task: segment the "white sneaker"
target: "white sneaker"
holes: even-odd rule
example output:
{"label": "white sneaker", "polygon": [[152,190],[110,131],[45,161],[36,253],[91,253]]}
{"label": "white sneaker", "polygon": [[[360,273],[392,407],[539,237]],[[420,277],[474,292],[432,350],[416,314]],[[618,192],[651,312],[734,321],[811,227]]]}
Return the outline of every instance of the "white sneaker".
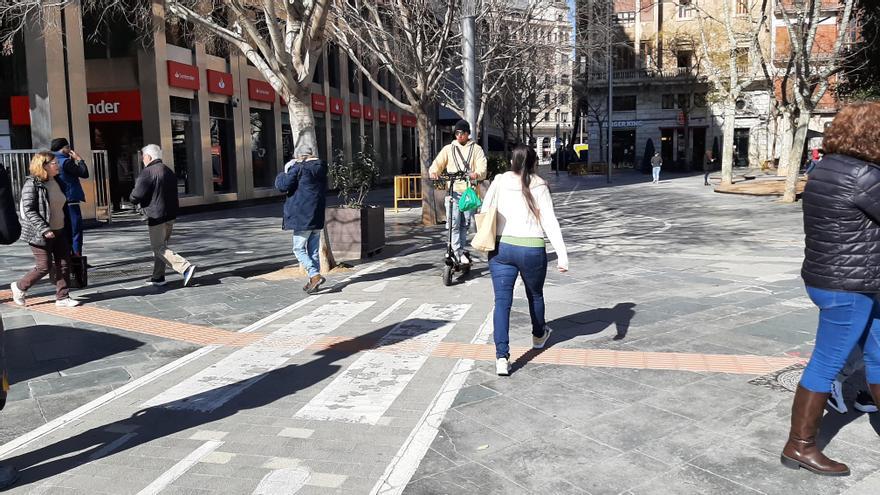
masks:
{"label": "white sneaker", "polygon": [[509,376],[510,372],[510,366],[508,358],[496,358],[496,374],[499,376]]}
{"label": "white sneaker", "polygon": [[544,347],[548,340],[552,331],[550,327],[544,324],[544,332],[543,336],[539,337],[532,336],[533,344],[533,349],[541,349]]}
{"label": "white sneaker", "polygon": [[183,287],[187,287],[190,283],[196,269],[196,265],[191,265],[183,272]]}
{"label": "white sneaker", "polygon": [[55,305],[58,307],[65,307],[70,308],[79,306],[81,304],[79,301],[69,298],[58,300],[56,300]]}
{"label": "white sneaker", "polygon": [[26,306],[26,292],[19,289],[16,282],[12,282],[10,286],[14,303],[20,306]]}
{"label": "white sneaker", "polygon": [[836,379],[832,383],[831,392],[827,402],[830,407],[842,414],[846,414],[848,410],[843,398],[843,388],[842,383]]}

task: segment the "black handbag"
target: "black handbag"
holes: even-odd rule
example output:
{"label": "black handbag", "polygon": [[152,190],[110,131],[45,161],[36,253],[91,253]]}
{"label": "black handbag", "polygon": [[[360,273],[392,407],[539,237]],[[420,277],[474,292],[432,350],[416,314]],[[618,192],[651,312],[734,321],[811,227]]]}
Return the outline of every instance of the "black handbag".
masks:
{"label": "black handbag", "polygon": [[81,256],[77,257],[75,256],[70,258],[70,282],[69,284],[70,288],[79,289],[83,289],[88,287],[87,256]]}

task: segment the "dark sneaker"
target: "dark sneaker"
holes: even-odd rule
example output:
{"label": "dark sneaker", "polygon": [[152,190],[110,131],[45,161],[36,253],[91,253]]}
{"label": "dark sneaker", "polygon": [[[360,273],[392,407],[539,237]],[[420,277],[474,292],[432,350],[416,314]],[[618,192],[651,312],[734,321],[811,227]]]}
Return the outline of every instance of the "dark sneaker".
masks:
{"label": "dark sneaker", "polygon": [[146,285],[153,286],[157,286],[159,287],[167,285],[167,281],[163,278],[159,279],[152,279],[152,278],[147,280]]}
{"label": "dark sneaker", "polygon": [[843,398],[842,383],[835,379],[832,383],[832,389],[827,402],[830,407],[842,414],[846,414],[848,410]]}
{"label": "dark sneaker", "polygon": [[2,465],[0,468],[0,490],[7,488],[12,485],[17,481],[19,477],[19,473],[13,466],[7,465]]}
{"label": "dark sneaker", "polygon": [[196,265],[192,265],[186,269],[183,274],[184,279],[183,282],[183,286],[186,287],[189,285],[196,269]]}
{"label": "dark sneaker", "polygon": [[858,410],[864,413],[874,413],[878,411],[878,408],[874,401],[872,397],[868,392],[864,391],[860,391],[854,403],[854,407]]}

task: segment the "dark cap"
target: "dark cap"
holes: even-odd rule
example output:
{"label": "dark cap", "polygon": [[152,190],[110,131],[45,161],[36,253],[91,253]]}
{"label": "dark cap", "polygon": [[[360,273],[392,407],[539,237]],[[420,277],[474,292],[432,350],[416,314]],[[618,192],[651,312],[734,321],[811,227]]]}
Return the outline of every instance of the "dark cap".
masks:
{"label": "dark cap", "polygon": [[69,146],[69,141],[65,138],[56,138],[51,141],[50,149],[54,152],[60,151],[63,147]]}
{"label": "dark cap", "polygon": [[468,121],[464,120],[460,120],[455,124],[454,131],[455,132],[460,132],[458,131],[464,132],[470,134],[471,132],[470,125]]}

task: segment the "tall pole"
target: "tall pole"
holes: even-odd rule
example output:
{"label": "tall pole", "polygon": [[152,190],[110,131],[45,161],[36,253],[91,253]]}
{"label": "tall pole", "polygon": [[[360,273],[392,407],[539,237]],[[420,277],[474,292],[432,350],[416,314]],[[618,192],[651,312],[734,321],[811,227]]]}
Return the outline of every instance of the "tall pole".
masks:
{"label": "tall pole", "polygon": [[612,51],[612,13],[614,5],[612,1],[608,0],[607,25],[606,27],[608,35],[606,50],[607,66],[608,94],[607,109],[608,115],[606,160],[607,162],[607,183],[611,183],[612,152],[613,126],[612,114],[613,108],[613,74]]}
{"label": "tall pole", "polygon": [[556,113],[556,131],[555,135],[556,143],[556,167],[555,172],[558,177],[559,170],[561,154],[562,150],[560,134],[560,110],[557,106]]}
{"label": "tall pole", "polygon": [[476,0],[463,0],[461,21],[464,91],[464,104],[465,120],[469,121],[474,141],[478,139],[481,129],[477,129],[477,87],[476,74],[477,70],[475,21],[476,13]]}

